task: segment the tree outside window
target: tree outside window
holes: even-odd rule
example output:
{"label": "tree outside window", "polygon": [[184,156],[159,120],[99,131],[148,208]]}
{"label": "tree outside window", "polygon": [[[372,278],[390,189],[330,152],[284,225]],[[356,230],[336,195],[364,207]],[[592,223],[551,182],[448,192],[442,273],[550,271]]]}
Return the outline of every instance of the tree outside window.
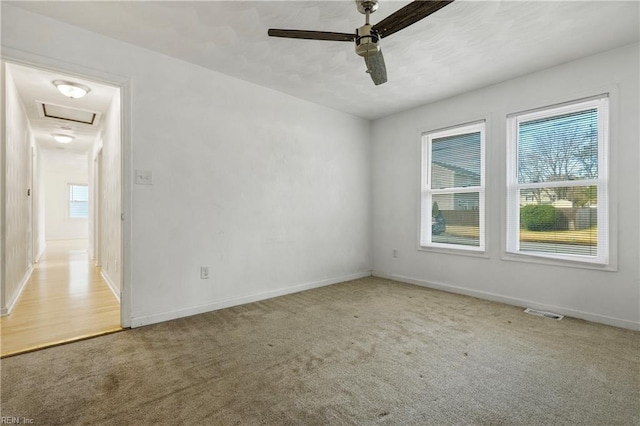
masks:
{"label": "tree outside window", "polygon": [[608,260],[608,181],[606,161],[608,146],[608,96],[587,100],[516,115],[509,117],[508,215],[507,252],[607,264]]}

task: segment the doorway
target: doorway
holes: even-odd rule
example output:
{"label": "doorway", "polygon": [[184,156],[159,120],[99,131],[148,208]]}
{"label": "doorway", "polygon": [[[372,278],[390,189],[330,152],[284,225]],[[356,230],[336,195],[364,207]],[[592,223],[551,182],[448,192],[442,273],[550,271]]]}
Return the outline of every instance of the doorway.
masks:
{"label": "doorway", "polygon": [[[2,346],[0,355],[4,356],[116,331],[122,329],[123,248],[122,109],[120,86],[17,61],[3,61],[3,126],[6,130],[3,136],[8,155],[21,161],[3,162],[3,219],[6,231],[5,239],[20,243],[9,251],[5,245],[0,253],[5,266],[2,272]],[[65,96],[58,87],[60,82],[89,89],[83,98]],[[19,262],[9,257],[10,253],[25,260]],[[23,213],[25,217],[22,221],[16,217]]]}

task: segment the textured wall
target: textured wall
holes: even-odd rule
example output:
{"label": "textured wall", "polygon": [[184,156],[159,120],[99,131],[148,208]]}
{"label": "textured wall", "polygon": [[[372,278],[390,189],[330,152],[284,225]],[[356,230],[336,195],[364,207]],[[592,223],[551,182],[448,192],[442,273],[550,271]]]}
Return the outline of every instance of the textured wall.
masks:
{"label": "textured wall", "polygon": [[121,136],[120,129],[121,125],[120,112],[120,95],[118,91],[112,101],[109,111],[103,116],[102,127],[102,171],[101,188],[102,200],[101,204],[102,214],[101,238],[102,246],[100,263],[103,271],[108,277],[115,290],[119,291],[121,287],[121,244],[122,240],[121,223]]}
{"label": "textured wall", "polygon": [[[638,44],[599,54],[375,121],[372,126],[373,138],[373,165],[374,269],[376,274],[521,305],[537,306],[574,316],[631,328],[640,328],[639,244],[638,154],[639,102]],[[615,263],[609,271],[517,261],[505,254],[506,192],[506,115],[512,113],[601,94],[611,91],[610,174],[613,201],[610,226],[618,227],[611,242]],[[420,171],[420,132],[474,121],[487,118],[486,167],[487,220],[486,225],[487,251],[482,257],[418,250]],[[391,257],[394,248],[400,252],[397,258]]]}
{"label": "textured wall", "polygon": [[31,240],[31,210],[30,206],[31,200],[27,195],[27,190],[30,186],[31,166],[30,156],[32,147],[34,143],[25,112],[9,70],[5,68],[5,85],[4,89],[5,103],[5,139],[4,154],[6,159],[5,188],[5,251],[4,256],[5,270],[2,312],[6,314],[6,309],[13,303],[30,272],[32,265]]}
{"label": "textured wall", "polygon": [[[129,78],[131,91],[125,101],[131,134],[124,156],[132,161],[132,169],[152,171],[153,185],[131,185],[131,238],[125,242],[131,249],[130,270],[131,321],[138,325],[294,291],[367,274],[370,269],[370,166],[369,123],[365,120],[212,71],[21,10],[3,4],[2,45],[65,62],[67,67],[93,70]],[[200,280],[200,266],[209,266],[211,278]]]}
{"label": "textured wall", "polygon": [[33,175],[33,187],[32,191],[33,197],[33,210],[34,220],[33,218],[34,246],[33,250],[34,256],[34,260],[38,261],[41,255],[43,254],[46,247],[45,226],[45,183],[44,162],[42,152],[36,143],[34,152]]}

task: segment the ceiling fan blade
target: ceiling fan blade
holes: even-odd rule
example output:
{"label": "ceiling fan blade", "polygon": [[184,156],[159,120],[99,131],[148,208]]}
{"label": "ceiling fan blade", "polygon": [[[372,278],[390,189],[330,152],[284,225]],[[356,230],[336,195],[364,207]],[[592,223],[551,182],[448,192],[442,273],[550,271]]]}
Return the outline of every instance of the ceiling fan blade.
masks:
{"label": "ceiling fan blade", "polygon": [[416,22],[426,17],[453,2],[455,0],[415,0],[376,24],[372,27],[372,31],[377,32],[381,38],[383,38],[411,25]]}
{"label": "ceiling fan blade", "polygon": [[379,51],[375,54],[364,58],[367,68],[367,70],[376,86],[387,82],[387,77],[386,68],[383,56],[381,51]]}
{"label": "ceiling fan blade", "polygon": [[335,41],[344,41],[353,42],[356,38],[355,34],[318,31],[293,30],[280,29],[268,29],[268,35],[274,37],[320,40]]}

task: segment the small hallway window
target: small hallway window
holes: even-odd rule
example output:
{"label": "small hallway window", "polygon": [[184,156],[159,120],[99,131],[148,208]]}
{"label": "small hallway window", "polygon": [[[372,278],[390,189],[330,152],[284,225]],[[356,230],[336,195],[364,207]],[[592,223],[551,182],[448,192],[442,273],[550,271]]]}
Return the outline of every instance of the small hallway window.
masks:
{"label": "small hallway window", "polygon": [[69,218],[75,219],[78,218],[84,219],[88,218],[88,186],[83,184],[69,184],[69,200]]}

